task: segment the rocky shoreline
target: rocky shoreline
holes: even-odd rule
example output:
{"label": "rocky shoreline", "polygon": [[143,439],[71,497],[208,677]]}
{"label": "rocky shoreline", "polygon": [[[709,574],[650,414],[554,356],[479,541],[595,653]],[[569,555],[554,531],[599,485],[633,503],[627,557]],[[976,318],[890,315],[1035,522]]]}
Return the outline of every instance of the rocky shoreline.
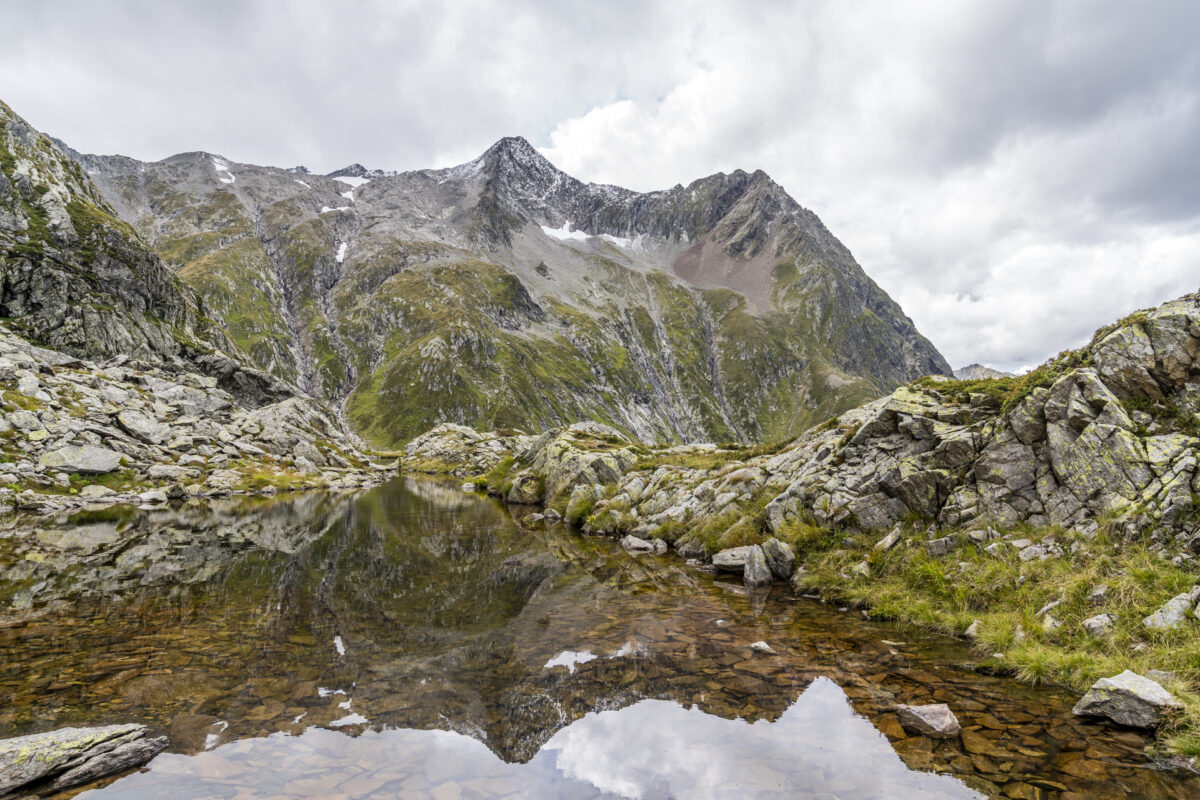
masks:
{"label": "rocky shoreline", "polygon": [[[700,565],[729,561],[752,585],[786,577],[799,591],[819,591],[975,639],[998,656],[996,667],[1022,674],[1024,655],[1034,644],[1051,653],[1101,651],[1087,666],[1056,666],[1029,678],[1086,687],[1101,677],[1191,651],[1199,640],[1192,602],[1175,615],[1168,604],[1193,586],[1200,543],[1200,438],[1200,295],[1189,295],[1101,330],[1087,347],[1062,355],[1025,376],[964,381],[928,378],[825,422],[779,448],[720,448],[707,444],[657,449],[597,423],[580,423],[534,436],[512,432],[483,433],[447,423],[412,441],[405,450],[405,469],[454,474],[511,504],[538,504],[585,532],[625,537],[630,550],[673,550]],[[1168,681],[1186,707],[1175,748],[1193,752],[1200,715],[1192,693],[1200,674],[1185,664]],[[984,571],[1006,580],[993,602],[945,593],[944,585],[968,586]],[[796,566],[789,576],[768,557],[774,541],[796,551]],[[922,616],[894,606],[902,589],[925,606]],[[938,573],[937,590],[922,586],[915,573]],[[1103,581],[1123,587],[1119,600]],[[1005,604],[1018,597],[1030,610]],[[1169,615],[1165,626],[1145,621]]]}
{"label": "rocky shoreline", "polygon": [[280,491],[351,488],[372,485],[397,473],[395,459],[384,461],[358,448],[344,432],[331,411],[301,394],[258,406],[248,406],[218,386],[218,379],[165,365],[116,357],[100,364],[38,347],[0,325],[0,510],[48,513],[123,504],[154,506],[173,500],[243,494],[273,494]]}

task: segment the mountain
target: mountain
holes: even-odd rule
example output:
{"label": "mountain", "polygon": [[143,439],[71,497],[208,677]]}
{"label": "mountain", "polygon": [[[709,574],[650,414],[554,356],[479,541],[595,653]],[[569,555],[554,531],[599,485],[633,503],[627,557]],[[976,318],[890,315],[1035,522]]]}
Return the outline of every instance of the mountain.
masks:
{"label": "mountain", "polygon": [[1014,373],[1005,372],[993,369],[977,363],[973,363],[969,365],[953,370],[953,377],[958,380],[968,380],[991,379],[1009,377],[1013,377]]}
{"label": "mountain", "polygon": [[0,102],[0,515],[22,510],[62,511],[98,503],[162,504],[169,497],[224,495],[232,492],[361,485],[381,480],[391,468],[371,464],[332,412],[291,384],[257,368],[211,315],[209,307],[127,225],[71,157]]}
{"label": "mountain", "polygon": [[470,163],[444,169],[389,173],[355,164],[328,175],[235,163],[210,153],[184,153],[154,163],[71,152],[116,211],[197,294],[259,367],[341,408],[350,426],[375,445],[392,447],[444,420],[480,427],[537,430],[586,418],[601,421],[648,440],[778,440],[926,373],[951,373],[944,359],[817,218],[762,172],[718,174],[667,190],[643,194],[612,186],[583,183],[560,171],[520,137],[502,139]]}
{"label": "mountain", "polygon": [[0,101],[0,313],[19,332],[43,345],[87,359],[123,355],[176,364],[220,378],[221,386],[254,406],[293,394],[280,380],[253,367],[208,312],[204,303],[140,239],[129,225],[123,221],[72,159]]}

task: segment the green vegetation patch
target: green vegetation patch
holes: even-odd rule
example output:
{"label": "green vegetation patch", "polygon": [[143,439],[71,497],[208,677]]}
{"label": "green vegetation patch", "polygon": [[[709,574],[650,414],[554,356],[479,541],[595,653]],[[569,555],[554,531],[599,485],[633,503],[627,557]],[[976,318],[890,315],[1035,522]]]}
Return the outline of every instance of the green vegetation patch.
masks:
{"label": "green vegetation patch", "polygon": [[[1167,722],[1159,735],[1169,749],[1192,753],[1200,737],[1200,625],[1190,618],[1177,630],[1151,631],[1141,621],[1174,596],[1188,591],[1198,580],[1193,572],[1174,565],[1139,543],[1118,542],[1104,529],[1092,538],[1056,528],[1018,527],[1001,533],[1037,541],[1051,538],[1063,549],[1063,555],[1023,562],[1014,547],[995,557],[960,533],[940,532],[961,538],[958,548],[941,558],[927,555],[923,536],[909,531],[911,545],[902,542],[888,553],[873,550],[874,538],[811,534],[819,545],[809,550],[800,588],[820,592],[831,599],[871,609],[872,617],[901,621],[959,636],[976,622],[975,646],[984,668],[1014,675],[1029,684],[1058,684],[1083,692],[1098,679],[1129,669],[1142,674],[1155,668],[1177,676],[1168,687],[1185,704],[1185,712]],[[1107,636],[1092,636],[1082,625],[1083,620],[1106,613],[1115,620]],[[851,569],[864,561],[869,569],[866,576]],[[1093,597],[1098,587],[1107,587],[1100,599]]]}

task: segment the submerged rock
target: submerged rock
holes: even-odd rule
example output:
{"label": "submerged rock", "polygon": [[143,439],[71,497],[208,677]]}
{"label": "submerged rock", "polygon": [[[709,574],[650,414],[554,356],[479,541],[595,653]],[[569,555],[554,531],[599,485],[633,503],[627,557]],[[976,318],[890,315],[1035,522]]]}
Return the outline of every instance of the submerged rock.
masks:
{"label": "submerged rock", "polygon": [[1165,711],[1182,708],[1182,704],[1158,683],[1131,671],[1127,670],[1117,676],[1098,679],[1074,707],[1073,713],[1079,716],[1096,716],[1106,718],[1123,725],[1139,728],[1156,728]]}
{"label": "submerged rock", "polygon": [[167,746],[167,737],[144,738],[147,730],[143,724],[128,724],[89,728],[68,728],[0,741],[0,794],[4,794],[36,782],[53,781],[49,787],[55,791],[67,788],[145,763]]}
{"label": "submerged rock", "polygon": [[946,738],[955,736],[961,731],[961,725],[947,704],[940,703],[921,705],[898,705],[897,709],[900,723],[905,729],[936,738]]}

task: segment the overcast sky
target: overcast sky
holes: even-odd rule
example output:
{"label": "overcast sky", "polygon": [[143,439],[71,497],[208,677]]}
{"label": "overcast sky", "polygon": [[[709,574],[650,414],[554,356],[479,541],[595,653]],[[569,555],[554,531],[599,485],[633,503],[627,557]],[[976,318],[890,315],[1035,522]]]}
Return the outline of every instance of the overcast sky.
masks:
{"label": "overcast sky", "polygon": [[580,178],[649,191],[720,171],[762,168],[822,219],[956,367],[974,360],[1007,369],[1031,365],[1087,339],[1093,329],[1131,311],[1200,288],[1200,2],[960,2],[611,2],[481,3],[457,2],[71,2],[10,0],[0,5],[0,97],[37,127],[86,152],[121,153],[152,161],[187,149],[217,152],[236,161],[330,171],[351,162],[396,169],[444,166],[472,159],[502,135],[523,134],[561,168]]}

